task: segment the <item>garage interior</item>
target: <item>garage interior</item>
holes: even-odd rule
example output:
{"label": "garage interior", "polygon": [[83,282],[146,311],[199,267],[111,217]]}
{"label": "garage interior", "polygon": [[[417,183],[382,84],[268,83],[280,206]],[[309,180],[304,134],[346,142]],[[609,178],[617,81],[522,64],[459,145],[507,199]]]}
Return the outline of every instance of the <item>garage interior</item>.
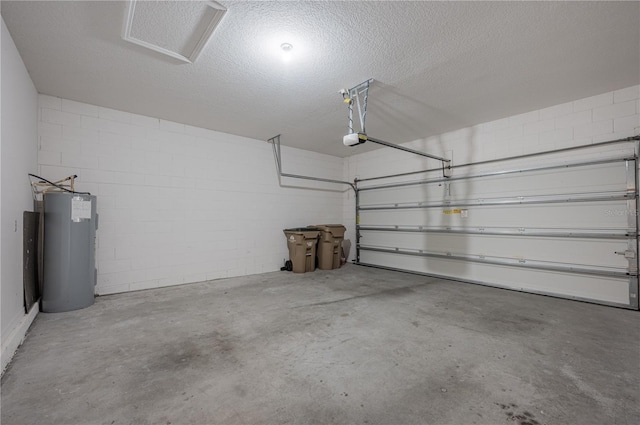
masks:
{"label": "garage interior", "polygon": [[[0,272],[2,362],[1,423],[112,424],[242,424],[253,423],[476,424],[635,423],[640,413],[640,331],[638,325],[638,155],[640,140],[640,2],[213,2],[191,1],[40,2],[2,1]],[[343,225],[327,267],[315,254],[327,246],[327,233],[308,230],[309,226]],[[56,243],[51,229],[59,218],[70,233],[89,228],[86,245]],[[53,289],[54,273],[67,261],[72,276]],[[286,262],[297,245],[305,260],[288,272]],[[69,213],[53,213],[52,204],[68,196]],[[44,195],[35,192],[49,185],[46,180],[65,185]],[[78,275],[78,259],[88,259],[86,274]]]}

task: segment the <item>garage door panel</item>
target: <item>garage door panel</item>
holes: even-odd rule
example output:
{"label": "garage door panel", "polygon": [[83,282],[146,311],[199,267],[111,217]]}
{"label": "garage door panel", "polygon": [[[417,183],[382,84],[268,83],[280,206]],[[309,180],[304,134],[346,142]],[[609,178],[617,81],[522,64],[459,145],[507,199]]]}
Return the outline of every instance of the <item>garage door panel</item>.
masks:
{"label": "garage door panel", "polygon": [[524,165],[522,173],[512,173],[513,167],[503,174],[486,176],[497,171],[496,164],[490,169],[475,168],[476,177],[454,180],[459,174],[454,170],[452,182],[438,182],[420,180],[368,188],[360,191],[358,211],[360,262],[500,286],[629,307],[637,309],[637,273],[638,269],[636,159],[627,157],[600,164],[599,153],[592,157],[579,155],[584,162],[567,164],[562,168],[541,158]]}
{"label": "garage door panel", "polygon": [[627,251],[627,240],[573,239],[525,237],[508,237],[473,235],[430,234],[395,232],[363,231],[361,237],[361,243],[366,246],[370,246],[393,248],[405,248],[411,250],[421,250],[431,252],[469,254],[521,259],[528,259],[561,263],[602,266],[626,269],[628,262],[624,256],[615,253]]}
{"label": "garage door panel", "polygon": [[[627,229],[629,217],[635,217],[635,209],[629,210],[626,201],[615,201],[604,203],[587,202],[570,204],[536,205],[474,206],[458,207],[453,200],[451,206],[435,208],[364,211],[360,211],[360,224],[365,225],[390,225],[474,227],[536,228],[613,229]],[[452,214],[446,213],[456,209],[465,209],[468,216],[464,217],[459,213]]]}
{"label": "garage door panel", "polygon": [[620,306],[628,306],[630,302],[629,297],[629,280],[544,271],[519,269],[515,267],[499,266],[476,263],[467,263],[451,260],[405,256],[401,255],[362,251],[361,256],[361,263],[441,276],[527,292],[548,294]]}
{"label": "garage door panel", "polygon": [[[370,204],[407,203],[420,199],[424,202],[444,201],[451,198],[461,199],[524,196],[555,195],[586,192],[595,193],[600,192],[604,193],[620,190],[625,190],[627,174],[625,168],[618,163],[589,167],[587,174],[583,168],[558,170],[551,172],[539,172],[522,175],[503,175],[474,179],[456,180],[401,187],[391,187],[387,189],[363,190],[360,195],[362,205]],[[529,184],[533,178],[537,181],[535,187]],[[457,178],[453,173],[452,178]]]}

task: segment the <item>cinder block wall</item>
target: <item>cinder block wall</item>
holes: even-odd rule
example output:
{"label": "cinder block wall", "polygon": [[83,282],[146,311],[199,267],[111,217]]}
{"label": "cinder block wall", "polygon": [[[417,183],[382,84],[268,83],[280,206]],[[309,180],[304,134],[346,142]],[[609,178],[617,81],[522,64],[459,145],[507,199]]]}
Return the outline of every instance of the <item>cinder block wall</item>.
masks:
{"label": "cinder block wall", "polygon": [[[107,294],[279,270],[288,254],[282,229],[316,223],[341,222],[344,188],[289,179],[283,179],[284,188],[279,186],[271,145],[265,142],[48,96],[39,95],[39,173],[52,181],[71,174],[78,174],[77,191],[89,191],[98,197],[99,230],[97,238],[98,294]],[[335,157],[283,147],[284,171],[340,179],[343,172],[343,159]]]}
{"label": "cinder block wall", "polygon": [[[98,235],[98,293],[104,294],[278,270],[287,253],[281,229],[313,223],[344,223],[348,229],[346,237],[356,242],[353,192],[342,187],[285,179],[281,188],[278,184],[271,146],[265,142],[48,96],[39,95],[39,170],[43,177],[55,179],[71,174],[79,174],[78,190],[89,190],[99,197],[100,228]],[[407,146],[453,157],[455,163],[478,161],[598,142],[632,135],[640,125],[640,86],[628,88],[502,119],[411,142]],[[344,159],[283,147],[284,171],[347,180],[437,167],[440,163],[386,148]]]}

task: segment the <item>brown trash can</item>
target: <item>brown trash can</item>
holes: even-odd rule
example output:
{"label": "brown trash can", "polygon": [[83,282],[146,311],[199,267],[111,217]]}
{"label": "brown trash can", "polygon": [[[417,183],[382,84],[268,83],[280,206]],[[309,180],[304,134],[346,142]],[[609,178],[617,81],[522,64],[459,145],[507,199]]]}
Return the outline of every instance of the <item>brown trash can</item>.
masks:
{"label": "brown trash can", "polygon": [[341,247],[346,229],[342,224],[324,224],[322,225],[313,225],[320,230],[320,234],[317,251],[319,269],[324,270],[328,270],[340,268],[342,252]]}
{"label": "brown trash can", "polygon": [[294,273],[302,273],[315,271],[316,246],[319,233],[318,229],[310,227],[300,228],[284,229],[284,233],[287,239],[287,244],[289,251],[290,260],[292,261],[292,269]]}

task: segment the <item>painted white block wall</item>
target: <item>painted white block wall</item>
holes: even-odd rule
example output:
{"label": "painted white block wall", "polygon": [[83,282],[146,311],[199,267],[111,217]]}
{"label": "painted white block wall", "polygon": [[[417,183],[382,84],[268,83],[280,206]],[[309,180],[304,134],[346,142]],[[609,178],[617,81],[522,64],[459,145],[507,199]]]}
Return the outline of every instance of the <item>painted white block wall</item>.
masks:
{"label": "painted white block wall", "polygon": [[[452,157],[455,164],[488,160],[582,145],[586,145],[640,134],[640,86],[636,85],[615,91],[489,122],[427,138],[406,143],[408,147],[443,156]],[[356,154],[345,159],[343,178],[350,181],[357,177],[364,178],[436,168],[440,165],[437,161],[427,159],[389,148],[383,148],[368,153]],[[348,230],[345,236],[355,242],[355,201],[352,194],[345,194],[343,220]],[[415,177],[403,177],[404,181],[410,180]]]}
{"label": "painted white block wall", "polygon": [[[40,176],[53,180],[74,174],[79,176],[76,190],[90,192],[96,195],[99,220],[97,239],[98,294],[122,292],[279,270],[288,254],[282,229],[313,224],[341,222],[342,216],[342,200],[344,188],[336,185],[286,179],[279,185],[271,145],[265,142],[48,96],[40,94],[39,144],[38,159]],[[343,171],[343,159],[282,146],[284,172],[340,179]]]}
{"label": "painted white block wall", "polygon": [[3,370],[22,341],[38,310],[37,304],[27,316],[24,311],[22,262],[23,258],[23,210],[33,211],[33,204],[27,174],[35,172],[37,167],[37,93],[13,41],[2,20],[1,37],[1,126],[0,161],[1,186],[0,195],[0,272],[1,334],[2,348],[1,361]]}

